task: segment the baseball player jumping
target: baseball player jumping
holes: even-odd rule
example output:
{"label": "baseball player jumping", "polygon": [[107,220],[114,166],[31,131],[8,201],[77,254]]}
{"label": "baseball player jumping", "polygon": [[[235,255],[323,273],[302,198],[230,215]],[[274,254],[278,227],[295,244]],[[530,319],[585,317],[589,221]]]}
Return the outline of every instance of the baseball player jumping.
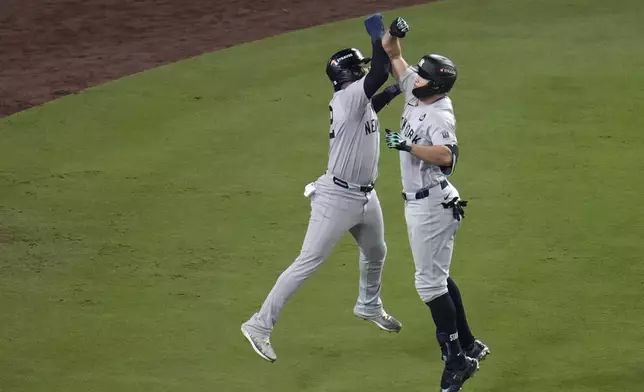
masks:
{"label": "baseball player jumping", "polygon": [[455,117],[451,101],[447,94],[452,88],[457,78],[457,70],[452,61],[444,56],[434,54],[424,55],[416,66],[410,67],[402,56],[399,38],[403,38],[410,29],[404,18],[396,18],[381,42],[391,61],[391,71],[404,94],[405,102],[399,133],[386,129],[385,139],[388,147],[399,150],[405,212],[409,241],[415,265],[415,285],[420,298],[430,309],[436,328],[436,334],[445,364],[441,379],[441,392],[458,392],[466,380],[478,370],[479,364],[490,352],[489,348],[473,336],[467,321],[459,289],[449,273],[456,231],[460,226],[466,202],[460,199],[458,190],[446,179],[454,172],[459,154],[459,150],[455,133]]}
{"label": "baseball player jumping", "polygon": [[382,40],[385,30],[380,13],[365,19],[364,23],[372,41],[373,53],[372,58],[365,58],[360,51],[354,48],[343,49],[332,55],[327,64],[326,71],[335,91],[329,105],[331,118],[329,159],[326,172],[305,188],[305,195],[311,199],[311,213],[308,227],[300,253],[292,264],[281,274],[259,310],[241,326],[241,330],[257,354],[264,359],[272,362],[276,360],[276,355],[270,341],[270,335],[286,302],[294,293],[321,265],[328,257],[336,244],[347,231],[351,233],[360,249],[359,264],[360,273],[358,298],[353,310],[357,317],[374,322],[381,329],[392,332],[399,332],[403,325],[384,310],[381,298],[381,276],[387,248],[384,237],[383,217],[378,197],[374,187],[378,172],[379,146],[379,122],[376,113],[401,92],[396,84],[375,95],[388,78],[390,67],[388,57],[383,48]]}

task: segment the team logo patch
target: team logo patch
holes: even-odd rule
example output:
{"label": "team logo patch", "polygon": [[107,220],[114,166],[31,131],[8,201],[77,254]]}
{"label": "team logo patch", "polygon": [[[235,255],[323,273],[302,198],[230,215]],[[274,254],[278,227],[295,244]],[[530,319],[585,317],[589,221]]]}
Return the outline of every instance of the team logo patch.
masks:
{"label": "team logo patch", "polygon": [[425,119],[426,115],[426,113],[422,115],[419,119],[419,121],[423,121]]}
{"label": "team logo patch", "polygon": [[444,131],[442,132],[442,136],[444,139],[448,139],[450,135],[448,131]]}
{"label": "team logo patch", "polygon": [[343,56],[338,58],[338,61],[340,61],[353,57],[353,53],[348,53],[350,54],[347,54]]}
{"label": "team logo patch", "polygon": [[335,59],[333,60],[329,63],[333,66],[337,66],[338,64],[338,63]]}
{"label": "team logo patch", "polygon": [[456,75],[456,74],[455,70],[448,68],[441,68],[440,71],[441,73],[446,74],[452,76]]}

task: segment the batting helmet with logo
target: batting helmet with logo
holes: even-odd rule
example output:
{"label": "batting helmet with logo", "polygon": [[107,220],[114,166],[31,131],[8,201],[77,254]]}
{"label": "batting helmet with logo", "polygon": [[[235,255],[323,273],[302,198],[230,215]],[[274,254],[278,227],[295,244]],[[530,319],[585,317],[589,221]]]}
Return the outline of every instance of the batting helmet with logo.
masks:
{"label": "batting helmet with logo", "polygon": [[368,70],[367,64],[372,60],[368,57],[365,57],[357,48],[346,48],[334,53],[327,62],[326,72],[329,79],[332,83],[336,92],[341,89],[343,84],[353,82],[365,76]]}
{"label": "batting helmet with logo", "polygon": [[428,81],[428,85],[421,87],[415,88],[411,91],[416,98],[423,99],[436,94],[444,94],[449,92],[453,87],[457,78],[457,70],[455,64],[447,57],[436,54],[429,54],[422,57],[417,65],[412,67],[419,76]]}

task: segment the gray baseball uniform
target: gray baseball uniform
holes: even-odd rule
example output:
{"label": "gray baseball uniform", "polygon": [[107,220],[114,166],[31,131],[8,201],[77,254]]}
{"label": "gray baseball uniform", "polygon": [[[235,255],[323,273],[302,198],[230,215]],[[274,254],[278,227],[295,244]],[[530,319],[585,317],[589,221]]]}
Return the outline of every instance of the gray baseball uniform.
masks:
{"label": "gray baseball uniform", "polygon": [[[436,165],[428,164],[409,153],[401,151],[400,157],[403,191],[405,195],[405,216],[408,228],[409,240],[416,268],[415,277],[415,286],[422,301],[427,302],[448,292],[447,282],[456,231],[462,221],[455,220],[451,209],[445,209],[441,204],[459,195],[457,189],[446,180],[451,175],[455,166],[457,156],[453,156],[454,161],[451,168],[442,168]],[[409,66],[399,77],[400,88],[405,94],[405,104],[400,127],[400,132],[409,143],[424,145],[456,145],[457,141],[455,132],[456,124],[451,100],[446,96],[429,105],[421,103],[412,93],[417,75]],[[416,193],[425,190],[429,191],[427,197],[417,199]]]}
{"label": "gray baseball uniform", "polygon": [[364,77],[346,88],[336,92],[330,102],[331,118],[329,159],[326,173],[306,187],[305,193],[311,200],[311,214],[308,227],[300,253],[293,263],[281,274],[259,310],[245,325],[261,336],[269,336],[278,319],[283,306],[294,293],[321,265],[328,257],[336,244],[348,230],[360,248],[359,266],[360,270],[359,293],[353,312],[366,318],[379,316],[384,312],[380,297],[381,275],[386,253],[382,212],[376,191],[371,189],[377,177],[379,152],[379,122],[370,100],[364,93]]}

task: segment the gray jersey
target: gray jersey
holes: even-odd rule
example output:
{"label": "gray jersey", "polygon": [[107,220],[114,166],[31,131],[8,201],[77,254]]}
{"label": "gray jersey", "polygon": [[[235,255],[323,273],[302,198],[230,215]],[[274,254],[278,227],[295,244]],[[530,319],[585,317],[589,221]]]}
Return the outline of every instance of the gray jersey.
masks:
{"label": "gray jersey", "polygon": [[331,119],[330,132],[330,144],[328,166],[328,172],[350,183],[361,185],[368,185],[376,181],[378,173],[379,145],[380,140],[379,133],[379,122],[370,100],[364,92],[364,77],[342,90],[335,92],[330,102]]}
{"label": "gray jersey", "polygon": [[[456,127],[455,118],[451,101],[447,96],[429,105],[425,105],[413,96],[412,92],[417,74],[409,67],[400,75],[399,84],[405,95],[405,105],[399,131],[408,142],[421,145],[438,145],[457,144],[455,131]],[[407,152],[401,150],[400,157],[403,191],[411,193],[416,192],[421,189],[431,187],[451,175],[451,171],[443,171],[439,166],[426,163]]]}

